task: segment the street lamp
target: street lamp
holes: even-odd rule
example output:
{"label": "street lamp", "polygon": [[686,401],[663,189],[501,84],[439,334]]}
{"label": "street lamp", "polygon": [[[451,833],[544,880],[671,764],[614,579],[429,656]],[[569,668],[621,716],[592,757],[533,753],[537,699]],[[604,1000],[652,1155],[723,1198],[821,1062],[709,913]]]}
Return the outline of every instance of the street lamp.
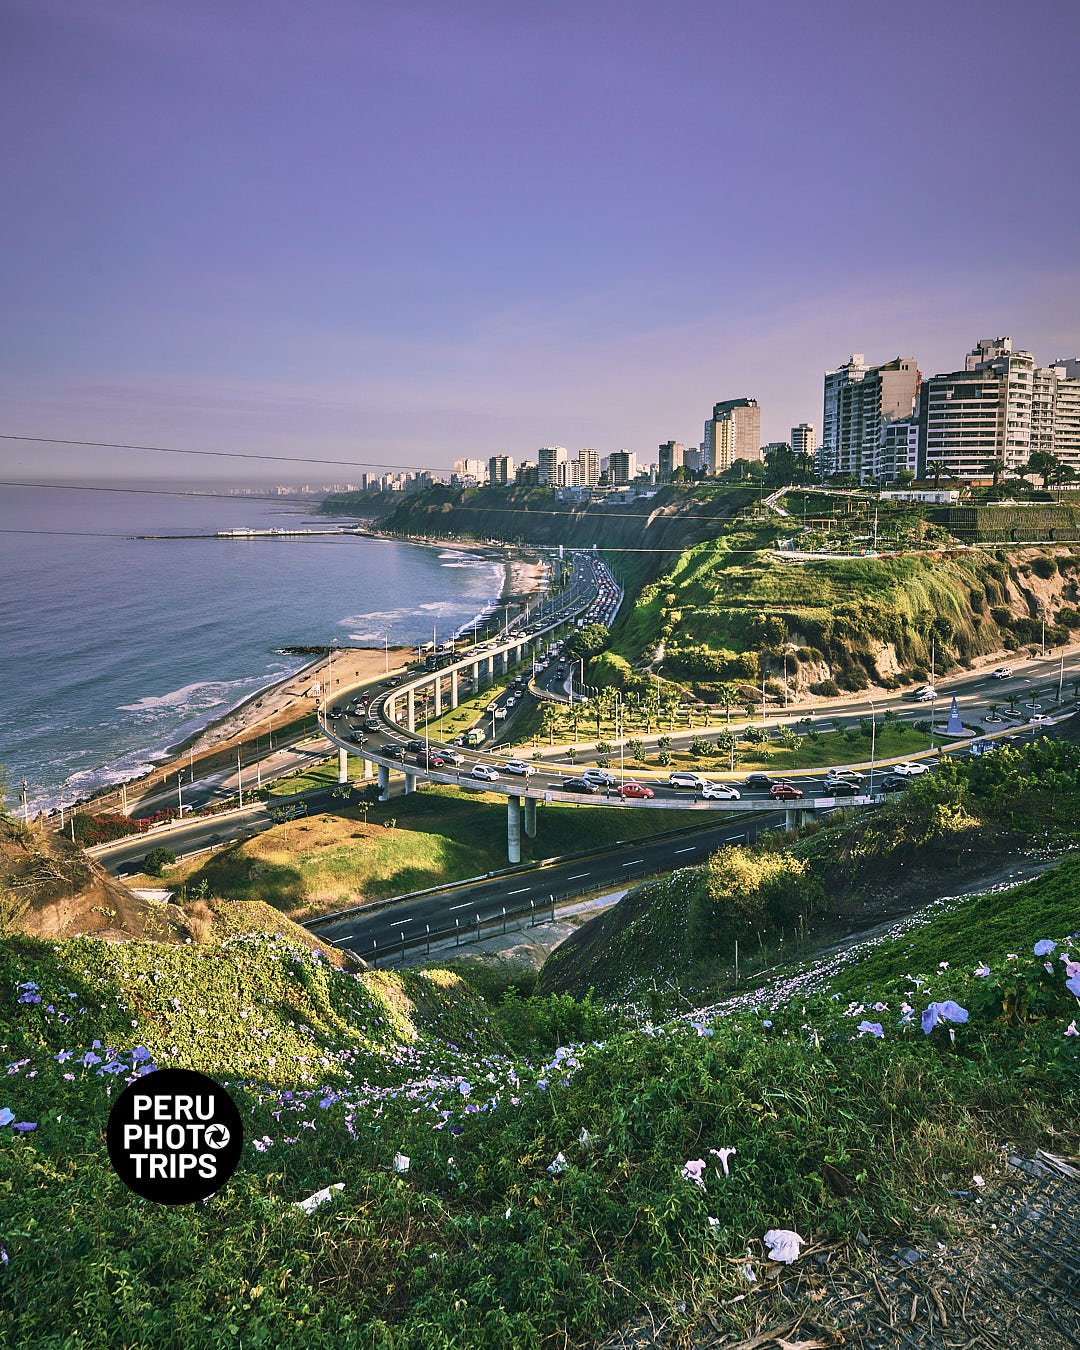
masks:
{"label": "street lamp", "polygon": [[870,707],[872,716],[871,723],[871,759],[869,789],[869,794],[872,800],[874,793],[874,780],[876,760],[876,710],[873,700],[868,698],[868,703]]}
{"label": "street lamp", "polygon": [[178,813],[180,818],[182,818],[183,812],[182,791],[181,789],[182,779],[182,771],[177,771],[177,778]]}

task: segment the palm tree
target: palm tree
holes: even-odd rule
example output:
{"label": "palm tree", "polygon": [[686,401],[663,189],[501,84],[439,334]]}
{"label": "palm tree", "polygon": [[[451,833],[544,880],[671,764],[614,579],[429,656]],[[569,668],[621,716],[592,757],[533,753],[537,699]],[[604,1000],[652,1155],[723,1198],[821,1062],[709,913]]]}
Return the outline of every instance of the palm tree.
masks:
{"label": "palm tree", "polygon": [[984,471],[988,471],[992,473],[993,477],[993,486],[996,488],[999,484],[1001,474],[1005,468],[1005,461],[1000,458],[994,458],[987,462],[983,467]]}

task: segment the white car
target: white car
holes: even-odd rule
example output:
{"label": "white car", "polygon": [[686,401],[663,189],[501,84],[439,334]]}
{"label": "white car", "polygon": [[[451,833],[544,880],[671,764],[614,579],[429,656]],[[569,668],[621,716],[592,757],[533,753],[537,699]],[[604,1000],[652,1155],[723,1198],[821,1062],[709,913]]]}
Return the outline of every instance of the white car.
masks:
{"label": "white car", "polygon": [[445,762],[456,765],[461,764],[463,760],[463,756],[456,750],[448,748],[438,748],[437,753]]}
{"label": "white car", "polygon": [[599,767],[587,768],[582,771],[580,776],[587,781],[590,781],[602,786],[610,786],[616,783],[616,777],[611,773]]}
{"label": "white car", "polygon": [[504,771],[510,773],[528,778],[535,772],[535,767],[522,761],[508,761],[503,766]]}
{"label": "white car", "polygon": [[471,773],[471,777],[484,781],[496,781],[500,779],[500,774],[496,769],[489,765],[478,763],[473,766]]}
{"label": "white car", "polygon": [[1010,677],[1013,673],[1012,668],[1005,666],[999,666],[992,671],[992,677],[998,679],[1004,679]]}
{"label": "white car", "polygon": [[923,703],[932,701],[936,699],[936,691],[931,687],[927,687],[920,691],[916,696],[916,701]]}
{"label": "white car", "polygon": [[905,762],[891,767],[890,772],[895,775],[905,777],[915,777],[923,775],[930,771],[929,766],[925,764],[913,762]]}
{"label": "white car", "polygon": [[493,718],[498,721],[504,720],[508,715],[506,707],[499,707],[494,710],[492,714]]}
{"label": "white car", "polygon": [[741,795],[735,787],[722,783],[705,782],[701,787],[701,795],[703,799],[730,800],[741,800]]}
{"label": "white car", "polygon": [[689,788],[697,790],[704,788],[708,781],[701,775],[688,771],[674,771],[669,775],[668,786],[674,788]]}

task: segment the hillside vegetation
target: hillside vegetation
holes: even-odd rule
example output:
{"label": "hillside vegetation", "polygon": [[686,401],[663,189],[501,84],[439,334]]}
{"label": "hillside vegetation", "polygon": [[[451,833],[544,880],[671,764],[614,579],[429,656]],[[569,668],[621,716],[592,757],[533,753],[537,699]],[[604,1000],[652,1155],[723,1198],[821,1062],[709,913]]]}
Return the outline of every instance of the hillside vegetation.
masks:
{"label": "hillside vegetation", "polygon": [[1080,556],[1069,552],[957,550],[890,557],[790,560],[770,548],[776,530],[767,524],[739,523],[720,531],[717,538],[689,549],[666,574],[643,588],[615,634],[614,649],[629,660],[662,657],[665,672],[707,685],[717,681],[787,676],[790,691],[827,693],[865,688],[871,683],[889,687],[925,677],[933,662],[939,673],[983,655],[1041,642],[1043,615],[1049,644],[1065,642],[1080,625]]}
{"label": "hillside vegetation", "polygon": [[755,845],[723,848],[704,864],[634,888],[615,907],[586,924],[552,953],[541,971],[540,986],[543,991],[581,994],[592,988],[604,999],[648,998],[667,1007],[731,977],[738,942],[744,971],[775,957],[783,946],[816,934],[842,933],[909,910],[931,895],[962,887],[1037,850],[1061,849],[1074,842],[1080,822],[1080,746],[1046,738],[975,761],[945,761],[934,775],[917,780],[879,809],[807,831],[795,840],[772,834]]}
{"label": "hillside vegetation", "polygon": [[[0,1340],[15,1347],[307,1347],[326,1344],[454,1350],[586,1345],[634,1315],[686,1328],[705,1315],[730,1335],[760,1331],[758,1290],[772,1287],[762,1233],[778,1226],[846,1252],[859,1243],[949,1242],[956,1193],[980,1173],[991,1196],[1000,1184],[1000,1144],[1076,1152],[1079,1097],[1067,931],[1059,910],[1031,890],[1009,935],[1019,960],[998,959],[999,938],[984,944],[985,977],[939,968],[966,939],[960,926],[923,929],[924,966],[870,1010],[832,1000],[823,980],[786,999],[775,990],[658,1025],[608,1017],[565,998],[488,1005],[450,973],[348,972],[281,938],[239,935],[205,947],[12,940],[0,943],[0,1022],[8,1065],[0,1098],[0,1138]],[[170,1209],[135,1198],[110,1170],[102,1137],[111,1099],[139,1075],[170,1064],[197,1068],[228,1084],[245,1124],[244,1156],[231,1182],[204,1204]],[[967,1019],[924,1032],[919,1020],[945,976]],[[306,1216],[294,1203],[338,1183],[329,1200]]]}

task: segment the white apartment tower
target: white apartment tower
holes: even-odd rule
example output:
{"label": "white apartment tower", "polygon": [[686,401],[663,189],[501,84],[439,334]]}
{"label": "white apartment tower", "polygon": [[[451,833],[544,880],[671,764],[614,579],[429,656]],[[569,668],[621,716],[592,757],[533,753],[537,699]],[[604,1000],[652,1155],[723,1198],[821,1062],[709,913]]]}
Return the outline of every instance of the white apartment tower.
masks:
{"label": "white apartment tower", "polygon": [[538,454],[538,481],[540,486],[557,487],[569,486],[570,474],[567,448],[559,446],[540,447]]}
{"label": "white apartment tower", "polygon": [[814,456],[817,448],[815,436],[815,427],[811,424],[805,422],[791,428],[790,446],[794,455],[801,455]]}
{"label": "white apartment tower", "polygon": [[591,448],[582,448],[579,453],[577,461],[579,468],[580,487],[593,487],[598,484],[600,475],[600,458],[598,450]]}

